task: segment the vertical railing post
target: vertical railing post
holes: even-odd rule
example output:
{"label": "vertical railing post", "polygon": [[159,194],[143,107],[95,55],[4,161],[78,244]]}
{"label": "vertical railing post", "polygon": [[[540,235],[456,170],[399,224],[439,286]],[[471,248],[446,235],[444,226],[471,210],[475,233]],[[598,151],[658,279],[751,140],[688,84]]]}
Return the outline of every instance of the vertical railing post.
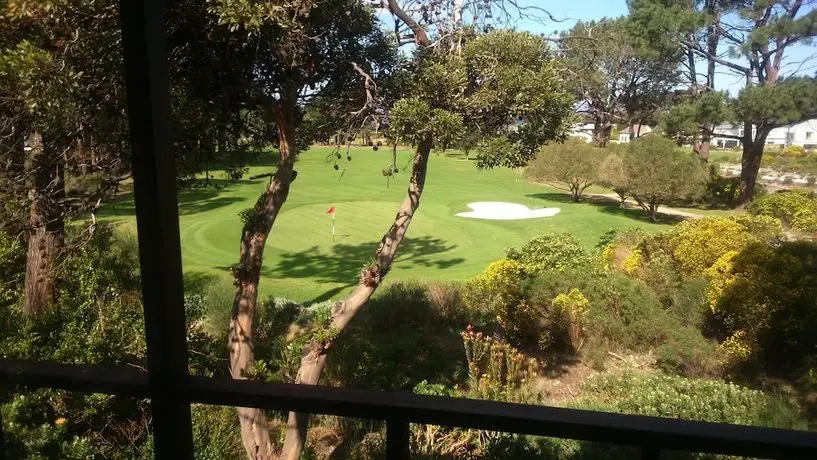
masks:
{"label": "vertical railing post", "polygon": [[410,456],[409,429],[409,422],[401,417],[387,419],[386,436],[386,456],[387,460],[408,460]]}
{"label": "vertical railing post", "polygon": [[129,125],[144,312],[155,459],[193,459],[192,434],[190,406],[182,390],[188,377],[185,313],[176,189],[175,165],[172,153],[169,80],[165,34],[165,0],[120,0],[120,11]]}

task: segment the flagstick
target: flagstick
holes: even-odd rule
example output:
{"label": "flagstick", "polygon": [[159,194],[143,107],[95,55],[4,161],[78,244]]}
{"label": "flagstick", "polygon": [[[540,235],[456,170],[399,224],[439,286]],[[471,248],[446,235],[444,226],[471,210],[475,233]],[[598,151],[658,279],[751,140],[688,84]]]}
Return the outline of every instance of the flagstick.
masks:
{"label": "flagstick", "polygon": [[333,212],[332,215],[332,238],[333,244],[335,241],[335,212]]}

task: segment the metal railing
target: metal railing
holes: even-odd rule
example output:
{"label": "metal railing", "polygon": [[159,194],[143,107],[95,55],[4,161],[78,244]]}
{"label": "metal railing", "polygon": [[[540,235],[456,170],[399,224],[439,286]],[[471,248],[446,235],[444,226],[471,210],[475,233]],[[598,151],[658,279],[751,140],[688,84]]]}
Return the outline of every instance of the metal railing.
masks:
{"label": "metal railing", "polygon": [[[386,421],[387,459],[409,459],[409,424],[414,423],[506,432],[635,446],[640,448],[642,459],[657,459],[662,450],[690,451],[767,458],[817,459],[817,433],[811,432],[713,423],[499,402],[399,393],[298,385],[284,385],[189,376],[178,383],[171,393],[185,395],[181,402],[250,407],[381,420]],[[72,365],[3,359],[0,377],[12,390],[23,387],[44,387],[86,392],[97,392],[144,398],[151,397],[148,373],[128,368],[112,368],[95,365]]]}

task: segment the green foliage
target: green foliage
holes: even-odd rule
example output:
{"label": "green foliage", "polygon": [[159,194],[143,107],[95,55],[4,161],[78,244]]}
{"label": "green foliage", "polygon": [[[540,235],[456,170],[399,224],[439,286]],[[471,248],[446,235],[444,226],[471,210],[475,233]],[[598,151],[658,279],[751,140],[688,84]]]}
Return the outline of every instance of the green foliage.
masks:
{"label": "green foliage", "polygon": [[[78,364],[87,363],[145,368],[146,350],[135,238],[116,233],[109,226],[99,225],[91,238],[66,257],[57,271],[56,294],[58,308],[33,316],[24,316],[18,302],[0,306],[0,353],[7,357]],[[2,407],[6,448],[17,458],[87,458],[91,456],[114,459],[149,458],[148,434],[149,406],[147,401],[128,397],[49,390],[15,392]],[[223,377],[227,369],[220,360],[227,339],[215,339],[203,331],[201,300],[197,296],[186,298],[187,334],[191,374]],[[22,265],[16,267],[16,277],[24,269]]]}
{"label": "green foliage", "polygon": [[688,153],[677,150],[675,142],[657,135],[646,135],[631,142],[623,161],[627,187],[626,188],[642,208],[648,212],[650,218],[654,220],[659,205],[673,199],[692,198],[702,195],[706,177],[706,172],[700,161]]}
{"label": "green foliage", "polygon": [[415,60],[408,67],[401,99],[394,104],[389,116],[390,136],[415,146],[426,138],[443,147],[453,146],[465,132],[473,132],[477,127],[482,141],[472,142],[478,146],[477,167],[484,168],[503,166],[516,167],[525,165],[533,158],[540,145],[548,141],[563,139],[566,130],[572,101],[551,63],[552,59],[545,40],[532,34],[506,30],[494,30],[465,41],[460,53],[444,53],[438,49],[417,51]]}
{"label": "green foliage", "polygon": [[523,284],[528,275],[525,265],[515,260],[504,259],[489,264],[482,273],[466,281],[463,290],[463,298],[466,306],[473,311],[494,316],[509,339],[515,344],[530,343],[531,339],[535,341],[538,334],[536,330],[536,312],[527,307],[523,302]]}
{"label": "green foliage", "polygon": [[812,192],[800,191],[781,191],[759,198],[753,202],[747,207],[747,211],[753,215],[777,218],[787,226],[798,231],[813,233],[817,232],[817,198]]}
{"label": "green foliage", "polygon": [[708,271],[710,282],[707,291],[707,300],[717,322],[721,348],[728,358],[729,364],[757,363],[763,365],[765,369],[786,372],[799,372],[813,361],[817,343],[811,327],[817,320],[815,281],[817,277],[817,245],[808,241],[771,247],[756,242],[742,250],[725,253]]}
{"label": "green foliage", "polygon": [[426,102],[419,98],[410,98],[397,101],[391,111],[389,119],[390,123],[391,135],[410,145],[416,145],[427,138],[434,139],[441,148],[451,147],[459,138],[463,130],[463,121],[461,115],[442,109],[431,109]]}
{"label": "green foliage", "polygon": [[464,365],[461,355],[461,339],[458,333],[469,324],[483,324],[485,320],[471,314],[463,305],[458,285],[396,283],[384,287],[357,316],[347,331],[340,335],[333,345],[332,359],[328,361],[326,373],[328,380],[347,387],[361,387],[383,390],[408,391],[423,380],[451,385],[461,376]]}
{"label": "green foliage", "polygon": [[542,148],[535,159],[525,170],[524,174],[526,178],[536,181],[555,183],[559,186],[566,187],[571,193],[575,201],[579,201],[584,190],[599,180],[599,167],[604,157],[604,151],[589,144],[579,139],[572,139],[564,143],[550,143]]}
{"label": "green foliage", "polygon": [[[540,401],[541,396],[533,387],[539,366],[537,361],[524,355],[510,345],[487,334],[475,331],[469,326],[461,335],[467,361],[468,377],[466,386],[452,388],[423,381],[414,387],[414,392],[419,394],[535,404]],[[412,453],[423,458],[436,458],[440,456],[460,458],[503,458],[499,452],[507,453],[509,449],[533,453],[528,449],[521,448],[525,443],[523,437],[521,444],[515,441],[516,436],[499,432],[482,432],[474,430],[428,426],[415,426],[412,430]]]}
{"label": "green foliage", "polygon": [[778,428],[803,429],[804,425],[795,408],[780,403],[779,397],[729,383],[713,380],[702,380],[651,373],[635,372],[626,372],[620,375],[608,374],[599,376],[583,385],[585,395],[570,404],[571,407],[632,414],[747,425],[772,426]]}
{"label": "green foliage", "polygon": [[547,233],[529,240],[519,248],[509,248],[506,252],[507,259],[516,261],[524,265],[526,270],[530,271],[549,270],[547,269],[563,270],[571,268],[587,267],[590,263],[590,256],[573,236],[568,233]]}
{"label": "green foliage", "polygon": [[[603,18],[598,21],[578,22],[569,30],[562,32],[562,39],[558,44],[559,56],[570,77],[567,83],[577,99],[582,101],[580,112],[599,127],[640,120],[650,116],[667,102],[678,77],[678,55],[651,53],[647,47],[640,46],[629,31],[627,18]],[[609,131],[603,135],[606,139],[595,139],[603,147],[608,140]]]}
{"label": "green foliage", "polygon": [[624,155],[623,148],[619,148],[611,151],[602,161],[599,167],[598,173],[599,179],[599,184],[614,190],[619,195],[622,207],[628,193],[628,183],[624,165]]}
{"label": "green foliage", "polygon": [[246,457],[246,453],[241,442],[240,429],[236,412],[233,407],[201,405],[194,403],[191,407],[191,413],[193,425],[194,453],[196,460],[221,460],[225,459],[238,460]]}
{"label": "green foliage", "polygon": [[663,344],[656,349],[656,367],[666,373],[679,375],[691,378],[707,378],[716,374],[719,370],[718,353],[716,347],[717,343],[704,337],[697,327],[684,326],[675,330],[672,335],[672,339]]}
{"label": "green foliage", "polygon": [[584,342],[586,316],[587,316],[589,308],[589,302],[579,290],[575,288],[571,288],[567,293],[561,293],[554,297],[551,303],[552,310],[551,314],[556,318],[554,322],[556,327],[565,339],[571,350],[575,353],[579,352]]}

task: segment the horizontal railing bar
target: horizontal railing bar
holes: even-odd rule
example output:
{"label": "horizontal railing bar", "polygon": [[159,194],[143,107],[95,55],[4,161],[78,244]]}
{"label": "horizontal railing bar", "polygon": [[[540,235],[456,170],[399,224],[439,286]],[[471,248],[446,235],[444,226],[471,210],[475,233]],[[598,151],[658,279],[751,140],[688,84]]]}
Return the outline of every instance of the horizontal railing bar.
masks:
{"label": "horizontal railing bar", "polygon": [[[647,444],[655,449],[691,451],[758,457],[783,458],[817,458],[817,433],[803,431],[744,426],[550,407],[401,393],[244,381],[198,377],[190,377],[179,385],[190,402],[249,407],[385,420],[398,416],[407,422],[565,438],[638,446]],[[3,379],[10,384],[60,388],[77,391],[100,392],[145,397],[148,392],[147,374],[137,370],[89,365],[70,365],[6,360],[2,367]]]}

